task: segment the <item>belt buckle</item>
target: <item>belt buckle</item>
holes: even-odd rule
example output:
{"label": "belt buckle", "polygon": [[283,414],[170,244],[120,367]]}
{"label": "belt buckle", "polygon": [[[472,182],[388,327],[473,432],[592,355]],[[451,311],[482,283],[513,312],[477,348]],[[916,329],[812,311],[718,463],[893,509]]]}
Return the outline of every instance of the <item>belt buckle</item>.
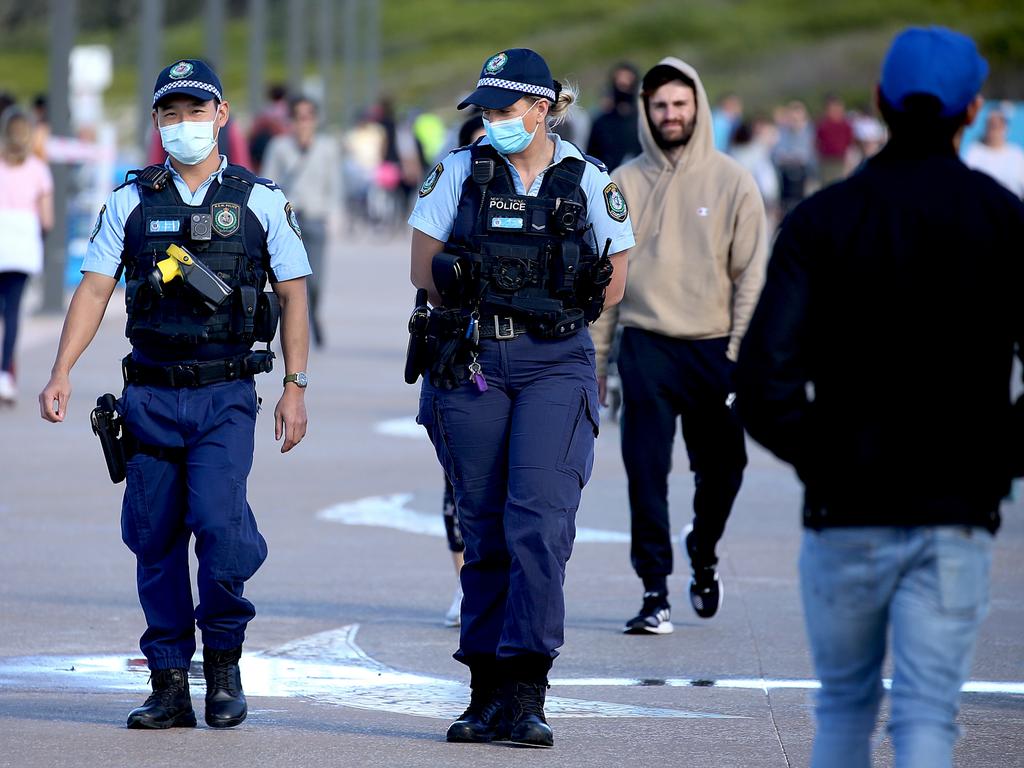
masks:
{"label": "belt buckle", "polygon": [[515,337],[514,319],[510,316],[505,318],[508,322],[508,334],[502,334],[500,315],[494,314],[495,339],[500,340],[508,340],[516,338]]}
{"label": "belt buckle", "polygon": [[172,374],[172,387],[192,387],[196,385],[198,377],[193,365],[176,365],[171,368]]}

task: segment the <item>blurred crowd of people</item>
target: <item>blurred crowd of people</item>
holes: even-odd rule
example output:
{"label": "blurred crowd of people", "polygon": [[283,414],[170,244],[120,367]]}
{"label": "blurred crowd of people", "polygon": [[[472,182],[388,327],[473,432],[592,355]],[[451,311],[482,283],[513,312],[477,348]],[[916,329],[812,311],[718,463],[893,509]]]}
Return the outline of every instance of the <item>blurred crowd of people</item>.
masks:
{"label": "blurred crowd of people", "polygon": [[[325,123],[318,102],[276,83],[268,89],[265,107],[247,119],[232,117],[219,139],[221,155],[274,180],[295,203],[317,279],[310,285],[313,343],[323,344],[325,333],[317,310],[329,241],[345,232],[365,230],[388,234],[401,232],[425,173],[451,149],[473,141],[483,130],[478,112],[449,124],[437,113],[414,108],[401,114],[386,96],[363,111],[346,131]],[[714,103],[712,114],[715,147],[727,153],[753,175],[764,201],[770,227],[774,227],[800,201],[819,188],[846,176],[887,141],[886,127],[866,102],[850,109],[838,95],[828,95],[816,116],[804,101],[792,100],[769,111],[746,112],[741,95],[727,92]],[[29,203],[10,192],[30,189],[38,239],[23,247],[11,239],[0,251],[0,311],[4,319],[3,367],[0,371],[0,403],[14,398],[14,350],[20,301],[29,277],[43,268],[34,255],[26,272],[24,254],[12,255],[12,248],[41,255],[41,237],[51,222],[52,188],[46,161],[90,163],[89,143],[50,137],[45,95],[39,95],[23,108],[8,94],[0,91],[0,122],[3,128],[0,179],[12,179],[32,166],[32,186],[0,181],[0,217],[15,216]],[[612,170],[640,153],[637,121],[639,73],[630,62],[615,63],[594,112],[577,109],[555,131],[603,162]],[[962,157],[969,166],[991,175],[1020,197],[1024,197],[1024,149],[1008,138],[1014,105],[999,103],[987,109],[978,138],[962,147]],[[155,129],[147,143],[146,163],[162,163],[166,157]],[[119,173],[134,163],[119,162]]]}

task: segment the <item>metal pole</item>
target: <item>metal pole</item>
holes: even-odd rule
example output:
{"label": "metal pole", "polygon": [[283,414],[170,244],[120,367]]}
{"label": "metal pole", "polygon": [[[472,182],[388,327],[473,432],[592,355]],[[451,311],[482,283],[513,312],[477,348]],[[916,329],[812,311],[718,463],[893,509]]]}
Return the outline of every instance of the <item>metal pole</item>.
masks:
{"label": "metal pole", "polygon": [[333,108],[334,100],[333,88],[334,74],[334,49],[333,0],[319,0],[319,17],[317,35],[317,45],[318,63],[323,91],[321,110],[323,124],[332,125],[336,116]]}
{"label": "metal pole", "polygon": [[151,112],[152,108],[153,85],[161,68],[162,50],[162,38],[163,0],[142,0],[139,33],[137,100],[138,112],[138,143],[144,159],[147,155],[152,128]]}
{"label": "metal pole", "polygon": [[265,68],[267,28],[267,0],[249,0],[249,59],[248,74],[249,106],[250,116],[254,118],[262,110],[265,85]]}
{"label": "metal pole", "polygon": [[360,95],[357,91],[357,72],[359,60],[358,37],[359,25],[359,5],[358,0],[345,0],[343,18],[343,77],[342,100],[342,127],[346,130],[352,126],[360,101]]}
{"label": "metal pole", "polygon": [[[50,32],[48,113],[53,137],[65,137],[70,135],[69,72],[69,57],[75,34],[77,0],[50,0],[51,28]],[[44,257],[44,278],[42,312],[61,313],[64,307],[64,277],[68,237],[68,204],[70,181],[70,169],[67,164],[57,163],[52,166],[54,185],[54,225],[46,237]]]}
{"label": "metal pole", "polygon": [[225,0],[205,0],[206,9],[205,30],[205,60],[215,72],[220,73],[223,60],[225,9]]}
{"label": "metal pole", "polygon": [[305,29],[304,0],[288,0],[287,35],[287,68],[289,96],[299,95],[302,91],[302,83],[304,72],[306,47],[305,42]]}
{"label": "metal pole", "polygon": [[366,43],[366,65],[367,99],[368,103],[376,103],[379,98],[380,46],[380,6],[384,0],[368,0],[367,28]]}

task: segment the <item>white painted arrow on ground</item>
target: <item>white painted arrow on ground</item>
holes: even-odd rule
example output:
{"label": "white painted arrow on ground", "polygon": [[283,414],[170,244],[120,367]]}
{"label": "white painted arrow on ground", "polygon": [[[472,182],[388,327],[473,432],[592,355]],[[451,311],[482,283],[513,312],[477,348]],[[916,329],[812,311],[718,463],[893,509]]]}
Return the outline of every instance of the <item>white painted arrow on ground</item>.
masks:
{"label": "white painted arrow on ground", "polygon": [[[428,514],[406,507],[413,500],[413,494],[400,493],[390,495],[374,496],[334,505],[317,513],[317,518],[340,524],[385,527],[413,533],[438,537],[446,536],[441,512]],[[576,530],[575,543],[630,543],[629,533],[581,527]]]}

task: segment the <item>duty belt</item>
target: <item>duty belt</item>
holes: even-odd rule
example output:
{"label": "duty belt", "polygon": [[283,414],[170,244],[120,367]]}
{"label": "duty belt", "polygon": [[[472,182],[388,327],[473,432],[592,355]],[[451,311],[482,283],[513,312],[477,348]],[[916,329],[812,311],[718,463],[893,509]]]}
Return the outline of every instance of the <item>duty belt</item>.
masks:
{"label": "duty belt", "polygon": [[509,340],[528,333],[528,326],[524,323],[509,316],[489,315],[483,317],[478,321],[479,335],[481,339],[493,338],[499,340]]}
{"label": "duty belt", "polygon": [[231,358],[186,364],[165,365],[143,365],[132,359],[130,355],[122,359],[122,368],[125,384],[136,384],[177,388],[194,388],[243,378],[272,371],[275,354],[269,350],[262,350]]}

